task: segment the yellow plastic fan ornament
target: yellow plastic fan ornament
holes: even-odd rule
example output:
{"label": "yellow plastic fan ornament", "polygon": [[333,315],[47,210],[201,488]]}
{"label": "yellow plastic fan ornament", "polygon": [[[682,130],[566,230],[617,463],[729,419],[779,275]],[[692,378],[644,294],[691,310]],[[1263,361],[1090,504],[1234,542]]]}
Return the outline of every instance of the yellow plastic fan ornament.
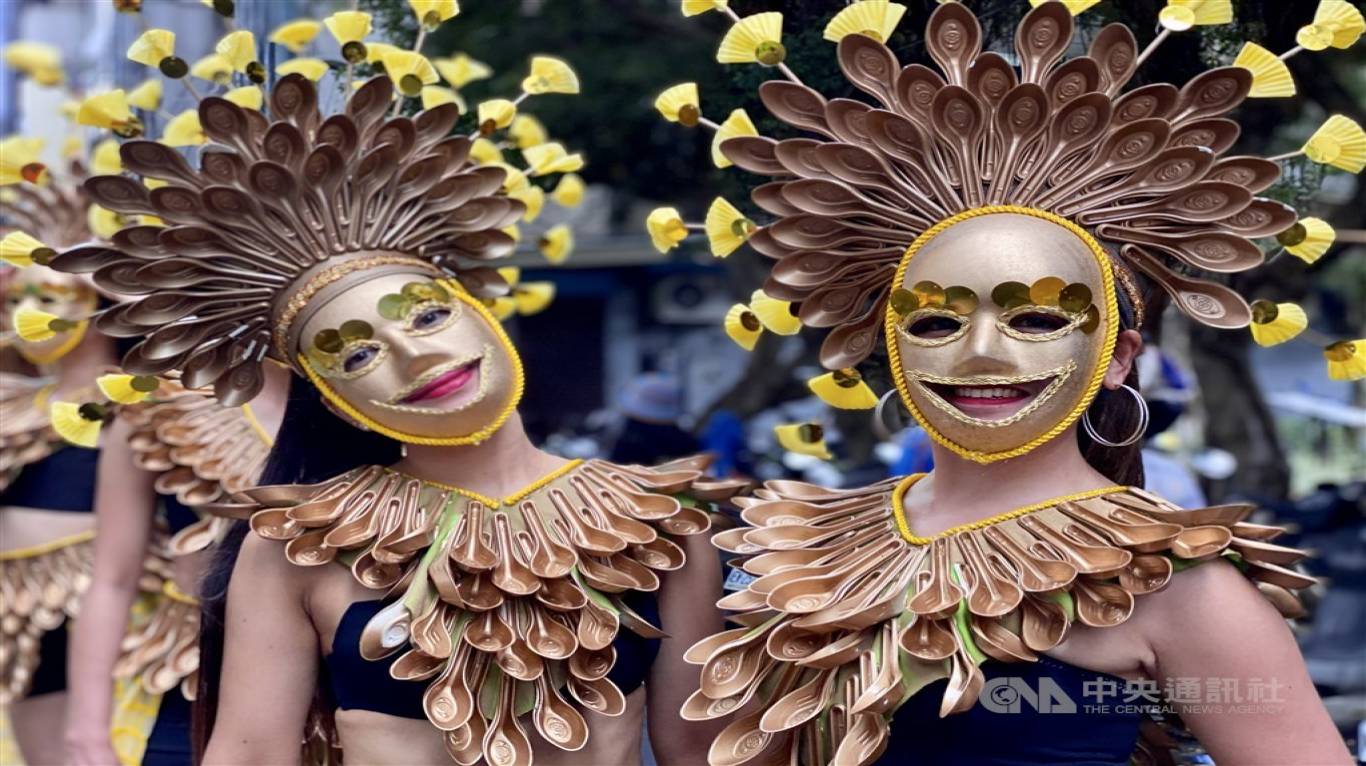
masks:
{"label": "yellow plastic fan ornament", "polygon": [[538,250],[549,263],[556,265],[564,263],[573,251],[574,241],[572,229],[566,224],[557,224],[544,232],[537,242]]}
{"label": "yellow plastic fan ornament", "polygon": [[711,11],[716,11],[728,7],[729,0],[682,0],[681,5],[682,14],[686,17],[690,17]]}
{"label": "yellow plastic fan ornament", "polygon": [[79,157],[84,152],[84,143],[79,135],[72,134],[65,137],[61,146],[61,156],[66,159],[71,159]]}
{"label": "yellow plastic fan ornament", "polygon": [[54,431],[67,442],[81,447],[94,448],[98,443],[98,438],[103,422],[103,410],[96,405],[90,404],[83,405],[67,402],[54,402],[50,408],[50,418]]}
{"label": "yellow plastic fan ornament", "polygon": [[541,122],[531,115],[519,114],[512,121],[508,130],[508,135],[514,142],[519,149],[524,149],[544,143],[548,140],[548,134]]}
{"label": "yellow plastic fan ornament", "polygon": [[157,379],[151,376],[137,376],[126,374],[107,374],[96,378],[96,385],[106,398],[118,404],[133,404],[143,401],[159,387]]}
{"label": "yellow plastic fan ornament", "polygon": [[458,15],[460,10],[457,0],[409,0],[409,4],[419,22],[429,31],[435,30],[442,23]]}
{"label": "yellow plastic fan ornament", "polygon": [[749,307],[744,304],[737,303],[728,310],[723,322],[724,328],[728,336],[738,345],[747,351],[752,351],[763,331],[763,325]]}
{"label": "yellow plastic fan ornament", "polygon": [[547,281],[521,283],[511,291],[517,314],[524,316],[530,316],[545,310],[553,300],[555,293],[555,284]]}
{"label": "yellow plastic fan ornament", "polygon": [[128,222],[123,218],[113,211],[98,205],[91,205],[87,212],[87,226],[97,238],[109,240]]}
{"label": "yellow plastic fan ornament", "polygon": [[44,263],[56,254],[54,250],[35,238],[22,231],[14,230],[0,238],[0,260],[15,266],[24,267],[39,263]]}
{"label": "yellow plastic fan ornament", "polygon": [[163,91],[162,81],[157,78],[149,78],[127,93],[127,100],[130,106],[147,111],[154,111],[160,108]]}
{"label": "yellow plastic fan ornament", "polygon": [[17,309],[12,316],[16,332],[23,341],[30,342],[42,342],[55,337],[58,333],[71,329],[74,325],[53,314],[27,306],[23,306]]}
{"label": "yellow plastic fan ornament", "polygon": [[1294,81],[1286,62],[1265,48],[1252,42],[1246,42],[1234,61],[1233,66],[1244,68],[1252,72],[1253,80],[1248,96],[1255,98],[1275,98],[1292,96],[1297,92]]}
{"label": "yellow plastic fan ornament", "polygon": [[150,29],[145,31],[131,44],[126,53],[126,57],[135,62],[151,68],[159,68],[166,59],[173,58],[176,37],[174,32],[164,29]]}
{"label": "yellow plastic fan ornament", "polygon": [[264,100],[264,95],[260,87],[252,84],[227,91],[221,97],[245,109],[260,110]]}
{"label": "yellow plastic fan ornament", "polygon": [[374,64],[378,63],[382,65],[384,56],[396,52],[404,50],[392,44],[374,41],[366,44],[366,54],[365,59],[366,63]]}
{"label": "yellow plastic fan ornament", "polygon": [[582,157],[579,153],[569,154],[561,143],[555,142],[549,142],[524,149],[523,156],[528,165],[528,171],[531,176],[538,176],[560,172],[572,172],[582,169],[584,162]]}
{"label": "yellow plastic fan ornament", "polygon": [[279,25],[269,36],[268,41],[282,46],[297,56],[320,32],[322,25],[318,21],[307,18],[301,18]]}
{"label": "yellow plastic fan ornament", "polygon": [[119,149],[120,143],[116,140],[111,138],[99,142],[92,151],[90,157],[90,167],[95,174],[104,175],[116,175],[122,172],[122,164]]}
{"label": "yellow plastic fan ornament", "polygon": [[224,57],[235,72],[247,72],[248,67],[251,63],[256,61],[256,46],[254,34],[248,30],[237,30],[226,35],[215,45],[215,52]]}
{"label": "yellow plastic fan ornament", "polygon": [[423,86],[436,84],[439,80],[436,70],[426,57],[414,52],[396,49],[384,53],[382,59],[385,71],[395,86],[404,96],[415,97],[420,96]]}
{"label": "yellow plastic fan ornament", "polygon": [[1302,28],[1297,32],[1296,41],[1299,46],[1312,51],[1319,51],[1331,47],[1341,49],[1349,48],[1359,40],[1366,28],[1366,19],[1358,8],[1345,0],[1322,0],[1318,6],[1312,23]]}
{"label": "yellow plastic fan ornament", "polygon": [[810,379],[807,383],[810,390],[829,406],[839,409],[854,410],[862,410],[871,409],[877,406],[878,398],[856,370],[852,368],[847,368],[826,373]]}
{"label": "yellow plastic fan ornament", "polygon": [[207,138],[203,131],[197,109],[187,109],[171,119],[166,125],[161,141],[168,146],[175,147],[192,146],[207,143]]}
{"label": "yellow plastic fan ornament", "polygon": [[697,84],[693,82],[686,82],[669,87],[658,95],[654,103],[655,108],[666,120],[690,127],[697,125],[701,118],[700,101]]}
{"label": "yellow plastic fan ornament", "polygon": [[760,289],[752,293],[749,308],[759,320],[765,329],[776,334],[785,336],[797,334],[801,328],[800,320],[792,311],[792,303],[770,297]]}
{"label": "yellow plastic fan ornament", "polygon": [[460,111],[464,112],[466,106],[462,97],[453,89],[441,86],[430,85],[422,88],[421,98],[423,109],[430,109],[440,105],[450,103],[455,104]]}
{"label": "yellow plastic fan ornament", "polygon": [[521,220],[529,223],[535,221],[543,209],[545,198],[545,191],[537,186],[528,184],[514,192],[508,192],[508,197],[522,201],[525,205],[526,209]]}
{"label": "yellow plastic fan ornament", "polygon": [[433,63],[443,79],[453,87],[458,89],[473,81],[488,78],[492,73],[491,67],[470,57],[462,52],[450,58],[434,59]]}
{"label": "yellow plastic fan ornament", "polygon": [[1233,20],[1232,0],[1170,0],[1159,14],[1159,22],[1164,29],[1175,32],[1182,32],[1196,26],[1226,24]]}
{"label": "yellow plastic fan ornament", "polygon": [[731,138],[742,136],[757,136],[759,132],[743,108],[736,108],[718,128],[712,140],[711,149],[713,163],[718,168],[727,168],[733,164],[720,150],[722,143]]}
{"label": "yellow plastic fan ornament", "polygon": [[324,19],[323,23],[341,47],[342,56],[349,63],[354,64],[367,60],[368,51],[363,39],[371,32],[372,22],[370,13],[358,11],[339,11]]}
{"label": "yellow plastic fan ornament", "polygon": [[3,60],[7,66],[24,74],[42,86],[52,86],[60,84],[65,78],[62,68],[60,48],[44,43],[19,40],[4,46]]}
{"label": "yellow plastic fan ornament", "polygon": [[481,131],[487,135],[495,130],[508,127],[516,115],[517,107],[512,101],[504,99],[492,99],[480,103],[477,107],[477,118]]}
{"label": "yellow plastic fan ornament", "polygon": [[514,287],[520,282],[521,270],[519,267],[511,266],[497,268],[496,270],[499,275],[506,283],[510,287]]}
{"label": "yellow plastic fan ornament", "polygon": [[470,157],[478,164],[484,165],[502,163],[503,157],[501,150],[491,141],[486,138],[478,138],[471,144]]}
{"label": "yellow plastic fan ornament", "polygon": [[567,62],[554,57],[539,55],[532,58],[530,73],[522,82],[522,90],[529,94],[547,94],[551,93],[576,94],[580,92],[580,85],[577,75]]}
{"label": "yellow plastic fan ornament", "polygon": [[[823,36],[825,40],[837,43],[846,36],[852,34],[863,34],[885,43],[891,36],[906,10],[906,6],[886,0],[861,0],[845,7],[830,20],[824,30]],[[1074,15],[1079,12],[1070,7],[1075,3],[1069,3],[1069,9]],[[1100,0],[1092,0],[1089,5]]]}
{"label": "yellow plastic fan ornament", "polygon": [[39,183],[45,176],[47,168],[38,160],[46,141],[40,138],[31,138],[20,136],[10,136],[0,141],[0,185],[8,185],[22,182]]}
{"label": "yellow plastic fan ornament", "polygon": [[724,64],[759,63],[768,66],[776,66],[784,61],[785,49],[781,41],[783,16],[781,12],[766,12],[745,17],[731,27],[723,38],[717,53],[716,60]]}
{"label": "yellow plastic fan ornament", "polygon": [[229,61],[221,54],[213,53],[199,59],[190,67],[190,76],[220,85],[226,85],[230,83],[232,72],[232,67]]}
{"label": "yellow plastic fan ornament", "polygon": [[[1100,2],[1100,0],[1055,0],[1062,3],[1072,16],[1077,16]],[[1045,2],[1053,2],[1054,0],[1029,0],[1031,7],[1037,7]]]}
{"label": "yellow plastic fan ornament", "polygon": [[1297,337],[1308,325],[1307,315],[1301,307],[1294,303],[1275,303],[1264,299],[1251,302],[1252,318],[1249,329],[1255,342],[1260,346],[1269,347],[1283,343]]}
{"label": "yellow plastic fan ornament", "polygon": [[789,451],[818,458],[822,460],[830,460],[834,457],[829,451],[824,438],[824,429],[819,423],[802,423],[779,425],[774,428],[775,436],[780,446]]}
{"label": "yellow plastic fan ornament", "polygon": [[318,81],[328,71],[329,67],[325,61],[315,58],[297,58],[279,65],[275,69],[276,73],[281,76],[297,73],[312,81]]}
{"label": "yellow plastic fan ornament", "polygon": [[582,178],[574,173],[567,173],[562,176],[551,194],[552,199],[562,207],[577,207],[582,201],[586,187]]}
{"label": "yellow plastic fan ornament", "polygon": [[514,243],[520,242],[521,238],[521,233],[520,228],[517,224],[513,224],[500,230],[511,237]]}
{"label": "yellow plastic fan ornament", "polygon": [[666,253],[674,248],[688,236],[688,230],[677,209],[670,207],[661,207],[653,210],[647,217],[646,226],[651,238],[653,246],[661,253]]}
{"label": "yellow plastic fan ornament", "polygon": [[112,130],[121,135],[135,135],[141,131],[141,125],[131,112],[125,91],[117,89],[111,91],[94,95],[81,102],[77,115],[77,123],[81,125]]}
{"label": "yellow plastic fan ornament", "polygon": [[1366,377],[1366,339],[1336,341],[1325,348],[1323,353],[1327,363],[1329,376],[1331,380],[1348,381],[1359,380]]}
{"label": "yellow plastic fan ornament", "polygon": [[1332,245],[1336,237],[1336,232],[1330,224],[1316,217],[1300,218],[1295,225],[1277,235],[1278,242],[1291,254],[1310,264],[1316,262]]}
{"label": "yellow plastic fan ornament", "polygon": [[1353,173],[1360,173],[1366,165],[1366,133],[1358,123],[1343,115],[1333,115],[1314,133],[1300,150],[1316,163],[1326,164]]}
{"label": "yellow plastic fan ornament", "polygon": [[744,216],[742,212],[722,197],[716,197],[710,205],[705,220],[705,230],[712,254],[718,258],[725,258],[741,246],[753,233],[757,227],[753,221]]}

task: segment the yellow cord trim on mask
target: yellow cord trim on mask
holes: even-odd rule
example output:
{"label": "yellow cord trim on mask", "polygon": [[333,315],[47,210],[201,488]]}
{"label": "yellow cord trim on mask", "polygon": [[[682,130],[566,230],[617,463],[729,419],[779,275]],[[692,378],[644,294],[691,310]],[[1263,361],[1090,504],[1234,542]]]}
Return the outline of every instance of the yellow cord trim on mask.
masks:
{"label": "yellow cord trim on mask", "polygon": [[95,535],[94,529],[60,538],[29,547],[0,552],[0,561],[10,561],[38,557],[68,547],[87,542],[93,539]]}
{"label": "yellow cord trim on mask", "polygon": [[422,480],[427,484],[442,489],[454,492],[469,499],[477,501],[492,509],[496,509],[503,506],[513,506],[529,495],[548,485],[581,465],[584,461],[580,459],[575,459],[540,478],[516,492],[501,499],[479,493],[459,487],[431,480]]}
{"label": "yellow cord trim on mask", "polygon": [[905,494],[912,486],[929,474],[921,473],[907,476],[897,486],[892,493],[891,502],[894,517],[899,531],[903,539],[910,544],[920,546],[927,545],[938,539],[969,531],[977,530],[1038,511],[1056,506],[1064,502],[1083,500],[1124,491],[1126,487],[1118,485],[1064,495],[973,522],[952,527],[929,537],[921,537],[914,534],[905,515],[903,503]]}
{"label": "yellow cord trim on mask", "polygon": [[1107,319],[1102,351],[1087,387],[1077,405],[1051,429],[1023,445],[1001,452],[987,452],[972,450],[954,442],[932,426],[914,404],[910,394],[910,384],[903,370],[896,334],[898,316],[889,301],[885,311],[884,337],[894,381],[903,404],[931,438],[960,457],[984,464],[1023,455],[1063,433],[1077,421],[1090,405],[1099,391],[1113,353],[1119,329],[1119,321],[1115,281],[1110,259],[1103,246],[1086,230],[1072,221],[1047,211],[1017,205],[997,205],[974,208],[946,218],[925,231],[908,247],[897,268],[892,283],[893,287],[902,284],[911,259],[935,236],[957,223],[981,216],[995,214],[1020,214],[1046,220],[1069,230],[1085,243],[1096,259],[1101,275]]}
{"label": "yellow cord trim on mask", "polygon": [[485,306],[475,298],[462,292],[455,296],[475,309],[491,327],[496,337],[506,352],[512,367],[513,389],[504,408],[488,426],[468,435],[445,437],[431,437],[408,434],[383,425],[361,412],[332,390],[303,354],[297,354],[298,365],[312,384],[341,412],[375,432],[401,442],[429,446],[461,446],[481,443],[503,426],[515,410],[523,394],[525,383],[522,362],[501,324]]}
{"label": "yellow cord trim on mask", "polygon": [[163,585],[161,591],[162,595],[174,601],[193,606],[197,606],[201,603],[198,598],[181,590],[174,582],[166,581]]}
{"label": "yellow cord trim on mask", "polygon": [[273,447],[274,440],[260,422],[253,411],[248,404],[242,404],[241,410],[246,420],[263,444],[269,447]]}

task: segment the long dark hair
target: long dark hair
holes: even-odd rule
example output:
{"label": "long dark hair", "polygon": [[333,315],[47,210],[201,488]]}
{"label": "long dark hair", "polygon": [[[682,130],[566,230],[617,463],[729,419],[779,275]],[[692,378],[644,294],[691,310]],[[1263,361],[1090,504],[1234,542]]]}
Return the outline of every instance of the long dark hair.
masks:
{"label": "long dark hair", "polygon": [[[1077,428],[1078,445],[1087,463],[1117,484],[1143,487],[1145,480],[1141,451],[1144,439],[1123,447],[1111,447],[1097,443],[1087,436],[1083,428]],[[1138,402],[1126,392],[1102,389],[1091,405],[1087,414],[1096,430],[1103,436],[1114,441],[1122,441],[1138,426],[1140,414]],[[1156,318],[1165,307],[1165,301],[1146,286],[1136,274],[1130,277],[1136,286],[1144,303],[1144,316]],[[1117,290],[1121,330],[1136,329],[1137,325],[1133,303],[1125,290]],[[1139,392],[1137,365],[1133,364],[1125,381],[1126,385]]]}
{"label": "long dark hair", "polygon": [[[390,465],[401,457],[401,446],[399,442],[371,432],[361,431],[336,416],[325,406],[317,389],[301,377],[293,376],[285,412],[259,482],[263,485],[317,483],[362,465]],[[197,700],[194,709],[192,736],[196,763],[201,762],[216,716],[224,641],[224,622],[229,581],[243,542],[249,530],[247,522],[237,522],[217,549],[201,583],[201,613],[200,658]],[[316,696],[309,724],[310,732],[321,730],[331,736],[330,711],[322,709]]]}

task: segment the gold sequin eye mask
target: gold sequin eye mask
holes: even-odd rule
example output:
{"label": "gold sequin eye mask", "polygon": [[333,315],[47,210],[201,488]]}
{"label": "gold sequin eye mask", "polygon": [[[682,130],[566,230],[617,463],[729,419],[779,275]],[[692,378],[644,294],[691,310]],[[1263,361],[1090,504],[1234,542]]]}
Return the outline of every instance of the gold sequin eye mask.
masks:
{"label": "gold sequin eye mask", "polygon": [[[387,345],[373,339],[374,327],[364,320],[348,320],[338,328],[327,328],[316,333],[307,354],[311,362],[330,377],[349,378],[359,377],[373,369],[381,362],[387,353]],[[369,349],[373,352],[370,358],[365,359],[352,370],[345,369],[346,361],[362,349]]]}
{"label": "gold sequin eye mask", "polygon": [[897,325],[899,334],[909,343],[924,347],[936,347],[952,342],[966,333],[970,325],[969,315],[978,307],[979,301],[975,293],[967,287],[954,285],[945,288],[932,281],[921,281],[913,285],[911,289],[897,288],[889,298],[893,309],[901,318]]}
{"label": "gold sequin eye mask", "polygon": [[433,302],[452,305],[456,302],[454,297],[441,283],[430,281],[415,281],[404,284],[399,293],[391,293],[383,296],[378,300],[377,311],[382,318],[394,321],[400,321],[409,317],[415,305]]}
{"label": "gold sequin eye mask", "polygon": [[1090,335],[1100,324],[1100,312],[1093,302],[1091,289],[1083,283],[1069,283],[1058,277],[1048,276],[1038,280],[1031,285],[1012,281],[1004,282],[993,288],[991,295],[993,303],[1005,310],[997,318],[997,324],[1003,333],[1013,338],[1035,342],[1043,342],[1061,338],[1078,328]]}

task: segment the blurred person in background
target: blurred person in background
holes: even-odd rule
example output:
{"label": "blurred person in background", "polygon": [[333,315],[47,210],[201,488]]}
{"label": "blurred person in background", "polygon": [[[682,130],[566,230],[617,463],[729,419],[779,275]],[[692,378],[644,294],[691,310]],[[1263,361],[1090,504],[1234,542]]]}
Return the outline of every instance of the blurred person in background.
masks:
{"label": "blurred person in background", "polygon": [[618,405],[624,420],[607,456],[611,461],[628,464],[650,465],[695,453],[699,448],[698,440],[678,424],[684,413],[684,390],[677,377],[668,373],[652,372],[642,374],[629,382],[621,394]]}

